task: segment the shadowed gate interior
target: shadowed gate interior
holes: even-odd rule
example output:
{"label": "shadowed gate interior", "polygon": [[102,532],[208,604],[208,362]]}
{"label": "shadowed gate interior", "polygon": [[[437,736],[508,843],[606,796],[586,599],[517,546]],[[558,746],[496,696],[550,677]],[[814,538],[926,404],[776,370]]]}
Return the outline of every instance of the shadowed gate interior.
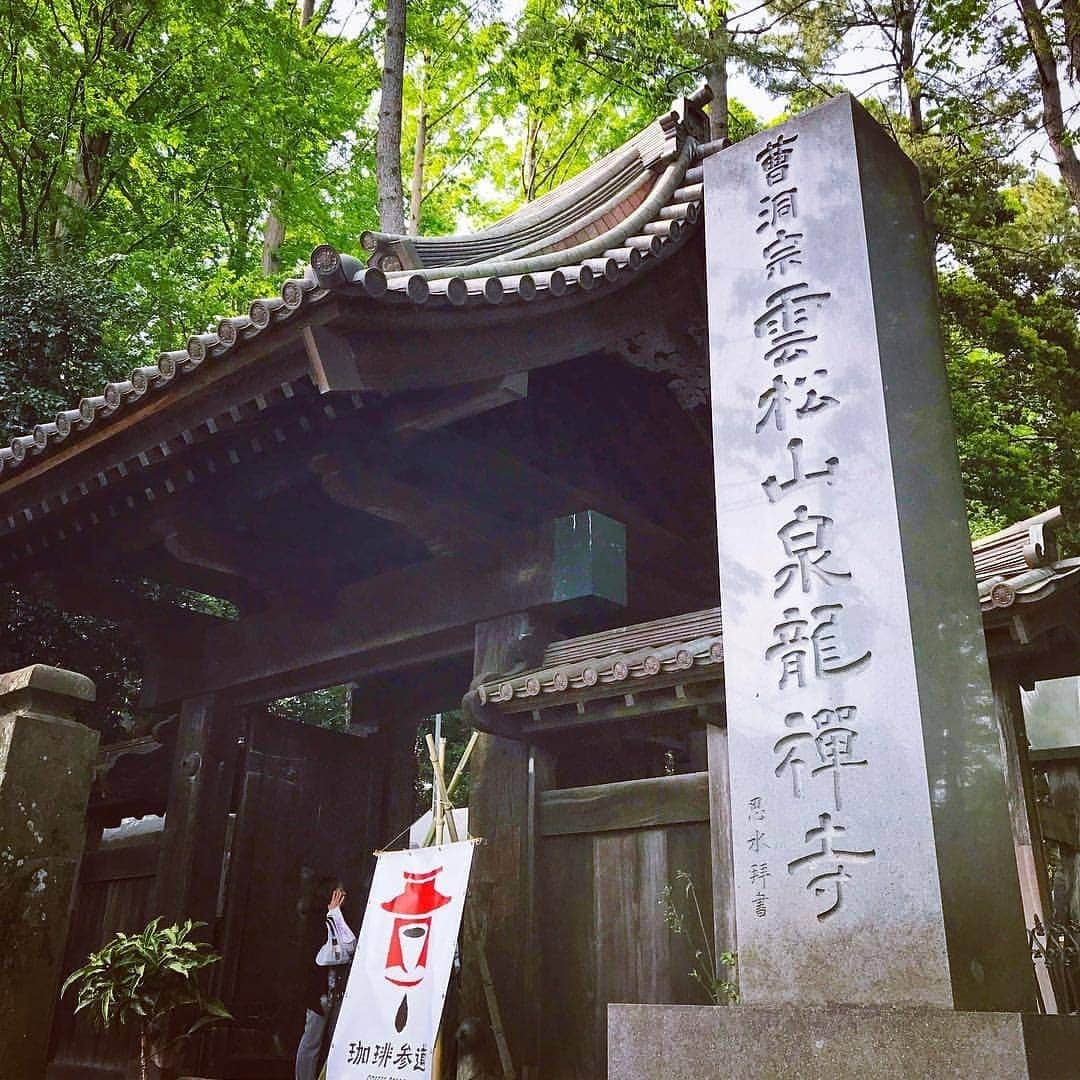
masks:
{"label": "shadowed gate interior", "polygon": [[[371,851],[407,824],[412,814],[415,771],[411,740],[374,732],[363,739],[313,727],[250,708],[227,718],[227,736],[194,746],[189,730],[186,746],[177,746],[178,722],[165,722],[149,737],[116,746],[103,755],[91,811],[91,832],[68,942],[66,969],[72,968],[116,931],[137,932],[155,914],[175,908],[169,897],[182,888],[188,898],[183,916],[204,921],[224,959],[212,970],[212,991],[228,1003],[235,1020],[205,1037],[199,1055],[212,1076],[291,1077],[291,1060],[303,1021],[305,989],[310,981],[309,911],[319,912],[327,898],[316,894],[321,878],[331,876],[349,884],[349,918],[359,920],[371,871]],[[133,1039],[98,1033],[83,1019],[76,1022],[66,1001],[54,1019],[51,1077],[120,1076],[132,1056]],[[146,818],[166,810],[161,798],[171,756],[174,768],[167,816],[199,818],[193,834],[201,856],[166,845],[159,822]],[[151,824],[148,832],[114,827],[121,817],[138,817]],[[184,718],[189,727],[202,719],[192,707]],[[185,866],[203,877],[189,881]]]}
{"label": "shadowed gate interior", "polygon": [[[425,416],[425,430],[398,437],[368,408],[344,419],[355,458],[382,463],[368,471],[343,462],[343,428],[331,432],[337,458],[330,467],[324,438],[303,452],[299,471],[286,447],[261,467],[258,490],[239,472],[207,497],[198,514],[217,523],[197,539],[180,518],[169,543],[128,554],[142,572],[214,588],[239,608],[239,619],[210,618],[154,601],[154,618],[185,630],[171,656],[154,651],[161,638],[149,633],[145,702],[169,717],[143,736],[104,752],[91,806],[91,844],[68,949],[68,968],[117,929],[138,929],[153,915],[201,920],[223,957],[212,986],[238,1019],[202,1041],[199,1074],[220,1077],[287,1076],[302,1018],[304,974],[312,959],[300,948],[298,910],[313,875],[339,874],[352,884],[350,916],[358,922],[373,851],[401,833],[414,809],[415,729],[425,715],[457,706],[473,682],[481,693],[484,676],[548,662],[569,665],[568,692],[519,718],[516,701],[475,703],[471,718],[489,732],[472,763],[474,832],[488,840],[477,855],[473,899],[519,1074],[539,1066],[540,1016],[516,998],[522,927],[531,926],[528,985],[554,1001],[564,974],[550,968],[547,932],[517,903],[528,854],[532,913],[548,908],[565,862],[591,867],[592,879],[576,902],[590,904],[597,879],[605,918],[595,930],[610,937],[572,1030],[583,1060],[602,1071],[604,1005],[609,998],[701,1000],[684,976],[691,963],[663,925],[659,887],[639,891],[634,880],[666,868],[691,871],[707,907],[710,894],[707,788],[699,782],[690,801],[678,786],[686,774],[707,772],[704,709],[719,706],[720,692],[694,690],[704,661],[675,654],[691,629],[614,647],[668,645],[658,668],[633,669],[634,702],[609,668],[603,629],[701,606],[715,598],[709,442],[670,393],[664,378],[606,356],[543,369],[504,398],[482,387],[478,414],[461,416],[460,394],[446,414],[440,396],[389,415]],[[556,793],[631,779],[651,782],[655,817],[633,824],[595,814],[542,831]],[[65,1004],[56,1017],[52,1077],[117,1076],[127,1049],[72,1022]],[[265,700],[346,680],[353,684],[350,732],[317,729],[266,714]],[[62,577],[66,597],[108,601],[119,617],[151,614],[129,590]],[[646,446],[676,455],[684,467],[667,482],[648,481],[637,463]],[[101,842],[100,828],[146,814],[165,814],[162,831]],[[461,1015],[489,1015],[466,944]],[[303,551],[312,575],[305,593],[286,563],[268,580],[267,565],[285,551]],[[624,976],[618,939],[640,934],[654,941]],[[551,760],[550,783],[517,785],[531,746],[536,761]],[[325,406],[302,379],[282,408]],[[483,801],[493,784],[508,805],[493,824]],[[565,927],[572,952],[591,949],[588,930]],[[632,853],[638,866],[609,881],[607,871]],[[137,892],[121,911],[103,893]],[[232,543],[253,562],[227,564]],[[255,416],[248,437],[257,438],[266,419]],[[714,681],[722,666],[705,646]],[[529,629],[502,642],[506,625]],[[667,810],[669,779],[681,793]]]}

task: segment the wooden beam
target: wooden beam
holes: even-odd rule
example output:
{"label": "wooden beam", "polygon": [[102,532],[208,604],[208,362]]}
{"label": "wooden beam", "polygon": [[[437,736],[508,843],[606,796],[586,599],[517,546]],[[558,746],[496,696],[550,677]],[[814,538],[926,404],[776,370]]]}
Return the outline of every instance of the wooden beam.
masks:
{"label": "wooden beam", "polygon": [[[245,406],[259,396],[304,375],[305,357],[301,337],[303,326],[297,321],[260,337],[221,358],[203,364],[193,374],[177,376],[176,385],[149,395],[136,407],[125,409],[107,423],[98,422],[86,433],[36,463],[13,474],[0,485],[0,506],[6,508],[33,504],[61,489],[73,476],[89,476],[109,470],[200,424],[233,408]],[[340,315],[337,304],[330,302],[306,314],[303,325],[323,324]]]}
{"label": "wooden beam", "polygon": [[426,392],[398,402],[390,407],[386,421],[392,430],[407,433],[430,432],[505,405],[526,399],[528,391],[528,372],[521,372],[487,380],[483,380],[438,392]]}
{"label": "wooden beam", "polygon": [[116,881],[126,879],[152,877],[156,875],[160,857],[160,835],[152,835],[137,843],[114,847],[89,850],[85,853],[79,869],[80,887],[92,883]]}
{"label": "wooden beam", "polygon": [[592,699],[575,703],[565,702],[551,708],[542,708],[542,698],[527,720],[514,713],[502,718],[504,731],[516,720],[520,722],[520,735],[540,740],[550,735],[574,729],[615,724],[695,710],[701,706],[722,703],[724,699],[724,687],[714,668],[711,677],[692,683],[675,683],[655,689],[647,688],[639,692],[628,686],[618,696]]}
{"label": "wooden beam", "polygon": [[[534,934],[537,905],[535,871],[535,818],[533,802],[552,782],[551,758],[526,744],[492,735],[482,735],[472,758],[470,800],[470,832],[486,841],[476,851],[470,883],[474,911],[481,913],[465,927],[465,955],[475,955],[474,949],[485,946],[491,969],[490,976],[502,1015],[511,1058],[525,1076],[527,1068],[537,1066],[540,997]],[[523,639],[530,637],[531,618],[519,612],[478,626],[473,664],[474,682],[486,672],[511,666],[521,654]],[[466,966],[463,972],[462,998],[464,1015],[485,1016],[483,987],[476,971]]]}
{"label": "wooden beam", "polygon": [[[737,954],[733,844],[737,841],[734,836],[728,749],[728,734],[722,706],[702,707],[701,714],[706,723],[709,785],[710,821],[711,875],[713,910],[714,958],[725,952]],[[737,967],[717,968],[720,976],[734,982],[737,978]]]}
{"label": "wooden beam", "polygon": [[540,833],[544,836],[558,836],[646,828],[709,820],[710,806],[708,773],[691,773],[678,776],[658,777],[582,787],[551,790],[542,794],[540,800]]}
{"label": "wooden beam", "polygon": [[21,591],[72,614],[84,614],[129,627],[151,640],[146,645],[158,640],[170,640],[174,648],[185,639],[199,639],[206,630],[220,624],[222,620],[183,608],[167,602],[144,599],[133,594],[123,586],[95,577],[84,577],[70,573],[62,575],[39,574],[18,583]]}
{"label": "wooden beam", "polygon": [[440,661],[394,671],[388,674],[374,675],[354,682],[351,698],[351,725],[358,733],[365,730],[374,732],[385,726],[387,716],[411,717],[418,723],[424,717],[458,708],[471,678],[472,662],[471,655],[464,651]]}
{"label": "wooden beam", "polygon": [[[492,550],[487,565],[479,569],[471,558],[449,556],[394,571],[342,588],[335,610],[300,618],[294,610],[269,609],[207,632],[201,657],[190,663],[162,661],[153,693],[143,704],[158,708],[195,693],[223,690],[231,700],[259,700],[271,686],[280,691],[278,677],[287,672],[289,685],[328,685],[309,681],[330,668],[345,679],[386,667],[402,667],[394,658],[396,652],[408,663],[418,662],[427,645],[459,651],[465,630],[470,640],[475,623],[509,613],[540,607],[560,611],[600,605],[612,611],[612,599],[589,591],[576,596],[566,595],[552,525],[544,529],[508,537],[502,552]],[[582,527],[575,532],[589,548],[594,530]],[[593,552],[599,561],[612,557],[607,549]]]}
{"label": "wooden beam", "polygon": [[162,528],[162,545],[172,558],[183,564],[258,583],[262,575],[259,570],[258,554],[254,546],[203,521],[193,522]]}
{"label": "wooden beam", "polygon": [[[992,681],[995,711],[1002,756],[1012,832],[1025,924],[1029,930],[1040,922],[1044,927],[1053,916],[1045,853],[1034,789],[1034,777],[1027,751],[1028,743],[1019,685],[1013,672],[995,672]],[[1037,963],[1034,968],[1042,1000],[1048,1013],[1058,1013],[1057,994],[1047,965]]]}
{"label": "wooden beam", "polygon": [[[63,494],[60,487],[48,491],[52,511],[44,518],[35,504],[33,523],[11,536],[14,545],[23,534],[38,550],[34,557],[23,556],[9,572],[19,576],[57,563],[69,546],[62,539],[66,530],[69,543],[81,543],[93,536],[96,548],[142,549],[153,545],[170,529],[180,530],[190,521],[239,519],[244,508],[311,481],[307,460],[317,453],[331,453],[351,462],[362,446],[396,464],[402,460],[400,439],[494,406],[523,392],[519,380],[486,381],[478,386],[428,392],[394,405],[389,413],[376,408],[354,409],[354,401],[335,409],[335,419],[328,425],[322,411],[335,406],[305,398],[302,407],[284,411],[279,407],[235,422],[231,416],[222,421],[229,429],[211,438],[203,431],[190,448],[176,441],[166,459],[155,445],[148,468],[140,461],[128,461],[126,477],[110,474],[110,484],[102,488],[96,478]],[[395,443],[393,449],[383,447],[388,440]],[[0,534],[7,526],[0,519]]]}
{"label": "wooden beam", "polygon": [[[694,259],[667,260],[664,273],[646,273],[603,287],[603,297],[581,292],[558,299],[548,299],[523,311],[519,306],[456,311],[451,323],[444,312],[419,310],[402,320],[400,309],[372,308],[345,314],[339,327],[352,322],[354,334],[362,335],[363,352],[359,362],[365,384],[376,390],[387,391],[452,385],[545,367],[601,350],[637,355],[674,352],[678,346],[656,318],[656,311],[670,304],[685,310],[692,281],[702,271]],[[439,340],[437,363],[432,361],[432,340]]]}
{"label": "wooden beam", "polygon": [[339,505],[366,513],[399,526],[423,542],[432,555],[444,555],[473,549],[482,544],[497,544],[508,528],[508,523],[476,509],[452,502],[395,478],[378,469],[346,461],[334,455],[320,455],[311,461],[310,467],[320,478],[323,491]]}
{"label": "wooden beam", "polygon": [[[671,597],[671,608],[662,615],[709,606],[718,602],[718,582],[715,544],[678,534],[656,523],[638,506],[621,497],[608,485],[586,486],[576,473],[550,472],[522,459],[508,448],[483,445],[445,430],[416,443],[412,453],[423,452],[424,459],[451,464],[462,483],[476,486],[481,496],[504,506],[508,515],[542,507],[545,514],[554,516],[590,507],[627,525],[631,562],[631,605],[649,607],[638,599],[638,591],[645,599],[654,590],[649,581],[661,584]],[[645,576],[634,579],[633,566],[649,567]]]}
{"label": "wooden beam", "polygon": [[324,326],[305,325],[302,334],[312,380],[321,394],[333,391],[356,391],[368,389],[359,373],[357,352],[349,339]]}

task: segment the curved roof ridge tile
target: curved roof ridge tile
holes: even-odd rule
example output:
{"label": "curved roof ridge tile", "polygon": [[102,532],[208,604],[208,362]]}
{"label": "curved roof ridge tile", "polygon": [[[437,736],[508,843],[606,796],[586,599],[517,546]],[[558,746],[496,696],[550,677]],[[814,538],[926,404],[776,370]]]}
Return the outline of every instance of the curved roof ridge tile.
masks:
{"label": "curved roof ridge tile", "polygon": [[432,237],[422,237],[368,230],[361,237],[362,248],[371,253],[369,262],[388,271],[466,265],[482,260],[506,257],[510,251],[528,252],[529,247],[545,247],[556,234],[563,234],[601,217],[619,203],[626,193],[642,185],[678,156],[686,141],[692,134],[702,134],[695,125],[683,123],[688,111],[699,107],[692,97],[650,123],[645,129],[580,173],[489,226],[474,233]]}
{"label": "curved roof ridge tile", "polygon": [[[690,142],[684,144],[675,160],[666,167],[660,178],[642,204],[616,227],[608,230],[590,240],[565,250],[529,257],[510,257],[489,262],[454,267],[455,272],[467,278],[474,278],[533,272],[558,268],[600,255],[610,248],[622,246],[627,237],[634,235],[664,207],[672,194],[680,184],[690,158]],[[395,281],[398,275],[418,274],[430,281],[447,275],[445,266],[392,272],[387,275],[389,281]]]}

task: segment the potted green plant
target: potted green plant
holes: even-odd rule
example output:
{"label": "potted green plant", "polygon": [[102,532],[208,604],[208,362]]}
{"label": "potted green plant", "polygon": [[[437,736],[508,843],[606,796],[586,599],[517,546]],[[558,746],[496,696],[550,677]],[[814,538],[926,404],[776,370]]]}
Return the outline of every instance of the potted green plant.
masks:
{"label": "potted green plant", "polygon": [[[232,1016],[221,1002],[204,994],[198,982],[198,973],[221,958],[207,943],[189,940],[193,930],[205,924],[187,921],[181,925],[160,926],[160,918],[154,918],[140,934],[119,933],[98,951],[90,954],[85,965],[72,972],[62,985],[61,996],[71,987],[77,987],[76,1013],[88,1008],[96,1024],[105,1029],[133,1025],[139,1030],[139,1080],[149,1080],[165,1067],[171,1053],[200,1028]],[[174,1012],[186,1028],[175,1034]]]}

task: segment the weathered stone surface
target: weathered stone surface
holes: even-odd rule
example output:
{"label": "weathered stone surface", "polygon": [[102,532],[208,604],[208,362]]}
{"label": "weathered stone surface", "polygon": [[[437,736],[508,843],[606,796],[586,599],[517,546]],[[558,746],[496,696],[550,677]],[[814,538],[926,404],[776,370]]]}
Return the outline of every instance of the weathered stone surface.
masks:
{"label": "weathered stone surface", "polygon": [[[1,676],[0,717],[0,941],[0,1080],[22,1080],[43,1075],[52,1014],[58,989],[72,893],[85,839],[85,813],[98,734],[68,718],[78,701],[93,699],[94,683],[77,674],[39,665]],[[50,715],[46,710],[55,706],[61,715]]]}
{"label": "weathered stone surface", "polygon": [[95,700],[96,690],[93,681],[84,675],[71,671],[41,664],[35,664],[15,671],[0,674],[0,707],[3,707],[3,697],[15,691],[28,690],[36,690],[70,698],[73,702]]}
{"label": "weathered stone surface", "polygon": [[1077,1077],[1080,1058],[1080,1017],[1037,1016],[1032,1014],[844,1006],[810,1008],[754,1006],[715,1007],[611,1005],[608,1012],[609,1080],[712,1080],[866,1080],[911,1080],[955,1078],[962,1080],[1064,1080]]}
{"label": "weathered stone surface", "polygon": [[844,96],[705,160],[710,340],[740,982],[747,1003],[915,1005],[1014,1011],[1033,1008],[1034,994],[939,335],[932,273],[915,168],[852,98]]}

